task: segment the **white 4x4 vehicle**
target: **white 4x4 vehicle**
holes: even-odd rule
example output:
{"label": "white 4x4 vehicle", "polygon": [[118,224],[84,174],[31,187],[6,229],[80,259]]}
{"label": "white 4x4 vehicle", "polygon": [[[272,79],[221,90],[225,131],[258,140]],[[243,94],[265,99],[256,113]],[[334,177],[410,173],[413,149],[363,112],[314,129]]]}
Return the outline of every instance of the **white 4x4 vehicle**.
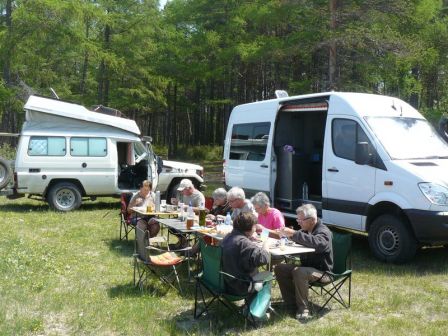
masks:
{"label": "white 4x4 vehicle", "polygon": [[159,175],[157,190],[160,190],[163,195],[165,196],[168,201],[173,197],[177,197],[177,189],[181,180],[187,178],[191,180],[197,189],[201,190],[205,188],[203,176],[204,178],[204,171],[203,167],[199,165],[181,162],[173,161],[163,160],[163,166],[162,170]]}
{"label": "white 4x4 vehicle", "polygon": [[166,168],[161,171],[162,185],[158,186],[158,160],[151,147],[150,140],[142,137],[135,121],[120,117],[119,111],[109,109],[101,114],[97,108],[94,112],[76,104],[38,96],[31,96],[25,105],[26,117],[21,131],[13,169],[9,166],[9,162],[0,158],[0,193],[14,199],[26,194],[42,198],[54,209],[62,211],[74,210],[80,206],[83,198],[100,196],[119,195],[123,192],[132,192],[137,190],[140,183],[146,179],[152,180],[154,189],[170,195],[176,191],[176,186],[182,178],[190,178],[198,188],[203,184],[202,167],[188,164],[177,163],[171,166],[168,161]]}

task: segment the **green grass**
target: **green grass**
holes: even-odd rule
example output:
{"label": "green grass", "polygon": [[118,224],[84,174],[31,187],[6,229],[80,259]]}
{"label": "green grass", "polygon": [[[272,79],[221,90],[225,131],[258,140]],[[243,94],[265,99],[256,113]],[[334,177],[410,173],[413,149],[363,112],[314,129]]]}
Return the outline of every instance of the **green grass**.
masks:
{"label": "green grass", "polygon": [[[194,298],[191,283],[183,297],[172,290],[167,290],[155,280],[152,284],[156,291],[140,293],[132,284],[132,242],[117,241],[119,224],[117,199],[103,198],[95,202],[86,202],[79,211],[68,213],[50,212],[46,204],[27,199],[10,201],[2,197],[0,201],[1,220],[0,257],[0,335],[155,335],[200,334],[289,335],[296,334],[317,335],[444,335],[448,329],[448,307],[445,302],[448,295],[447,250],[442,248],[420,250],[414,261],[406,265],[389,265],[378,262],[371,257],[365,237],[355,237],[353,251],[353,282],[352,307],[348,310],[335,306],[323,316],[301,325],[290,314],[283,312],[258,330],[245,329],[241,319],[221,309],[210,319],[195,323],[191,320]],[[278,288],[273,289],[274,299],[280,299]]]}

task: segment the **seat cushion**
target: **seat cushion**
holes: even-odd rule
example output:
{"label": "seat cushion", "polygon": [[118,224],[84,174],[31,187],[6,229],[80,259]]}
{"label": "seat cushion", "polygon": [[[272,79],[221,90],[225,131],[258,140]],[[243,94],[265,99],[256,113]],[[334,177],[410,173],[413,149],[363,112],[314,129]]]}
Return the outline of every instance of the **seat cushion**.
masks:
{"label": "seat cushion", "polygon": [[150,262],[155,265],[159,265],[168,266],[175,265],[179,263],[183,260],[183,258],[178,256],[173,252],[165,252],[165,253],[155,256],[150,256]]}

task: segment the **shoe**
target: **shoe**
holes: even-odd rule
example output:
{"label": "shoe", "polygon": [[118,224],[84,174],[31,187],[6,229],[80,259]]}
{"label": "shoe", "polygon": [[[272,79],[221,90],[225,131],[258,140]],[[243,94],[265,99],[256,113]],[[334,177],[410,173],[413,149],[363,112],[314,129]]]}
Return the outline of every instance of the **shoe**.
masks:
{"label": "shoe", "polygon": [[297,312],[296,315],[296,319],[301,322],[305,322],[310,320],[312,317],[312,316],[307,308],[302,312]]}

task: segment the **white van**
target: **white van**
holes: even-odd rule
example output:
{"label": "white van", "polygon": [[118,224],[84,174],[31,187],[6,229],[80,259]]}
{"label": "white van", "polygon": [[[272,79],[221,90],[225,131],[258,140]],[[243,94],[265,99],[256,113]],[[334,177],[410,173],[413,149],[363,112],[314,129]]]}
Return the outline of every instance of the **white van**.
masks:
{"label": "white van", "polygon": [[[83,106],[59,100],[31,95],[24,107],[27,116],[21,132],[14,165],[14,186],[2,192],[12,199],[26,194],[41,197],[47,201],[52,208],[62,211],[69,211],[80,207],[83,197],[92,197],[110,195],[118,195],[123,192],[135,191],[144,179],[152,180],[155,191],[158,183],[157,161],[149,139],[140,136],[140,131],[135,121],[117,116],[119,111],[103,107],[99,108],[103,113],[88,110]],[[182,178],[190,178],[199,188],[203,182],[203,167],[177,162],[168,162],[161,168],[162,192],[172,193],[177,190],[176,186]],[[11,170],[3,159],[0,166],[0,179],[2,188],[8,185],[8,176]]]}
{"label": "white van", "polygon": [[261,190],[269,195],[275,207],[281,209],[285,216],[294,217],[296,207],[305,202],[311,202],[319,209],[323,222],[329,225],[361,232],[368,233],[370,247],[375,256],[381,260],[398,263],[410,260],[420,245],[448,244],[448,146],[423,116],[411,106],[400,99],[372,94],[331,92],[281,98],[235,106],[230,117],[224,147],[224,170],[225,182],[228,187],[241,186],[250,195]]}

